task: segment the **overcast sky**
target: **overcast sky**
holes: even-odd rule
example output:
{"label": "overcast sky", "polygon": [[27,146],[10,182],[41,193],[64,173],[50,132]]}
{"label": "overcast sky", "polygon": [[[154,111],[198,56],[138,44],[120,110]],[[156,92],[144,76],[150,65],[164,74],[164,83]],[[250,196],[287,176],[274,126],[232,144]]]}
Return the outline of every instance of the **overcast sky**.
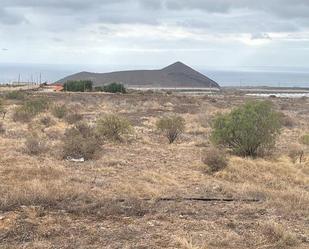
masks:
{"label": "overcast sky", "polygon": [[283,66],[292,67],[309,67],[309,0],[125,0],[0,0],[0,63],[38,63],[122,65],[163,65],[180,60],[192,65],[203,67]]}

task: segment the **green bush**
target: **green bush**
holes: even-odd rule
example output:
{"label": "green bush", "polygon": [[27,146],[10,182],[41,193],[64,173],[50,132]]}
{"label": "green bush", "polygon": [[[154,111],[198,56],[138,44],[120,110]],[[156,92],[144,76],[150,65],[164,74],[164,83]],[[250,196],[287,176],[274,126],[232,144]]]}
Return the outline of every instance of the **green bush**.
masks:
{"label": "green bush", "polygon": [[3,100],[1,98],[0,100],[0,118],[4,119],[7,112],[5,107],[4,104]]}
{"label": "green bush", "polygon": [[303,135],[300,139],[300,142],[305,145],[308,145],[309,147],[309,134],[307,134]]}
{"label": "green bush", "polygon": [[113,83],[103,86],[103,91],[111,93],[126,93],[126,89],[123,84],[117,83]]}
{"label": "green bush", "polygon": [[64,91],[77,92],[81,92],[92,91],[93,83],[92,81],[88,80],[82,80],[78,81],[68,81],[63,85]]}
{"label": "green bush", "polygon": [[104,87],[102,86],[96,86],[95,88],[94,86],[94,91],[99,92],[103,92],[104,91]]}
{"label": "green bush", "polygon": [[13,115],[13,120],[16,122],[28,122],[34,117],[38,114],[48,109],[48,103],[47,99],[43,98],[37,98],[39,99],[35,99],[26,101],[23,105],[16,109]]}
{"label": "green bush", "polygon": [[300,162],[298,163],[302,163],[302,160],[304,156],[304,151],[301,147],[293,145],[295,146],[291,147],[288,153],[288,155],[294,164],[295,163],[298,161]]}
{"label": "green bush", "polygon": [[264,101],[259,102],[249,102],[244,105],[233,110],[231,113],[223,115],[221,114],[217,116],[212,124],[213,131],[211,135],[211,139],[214,144],[228,146],[235,153],[242,156],[250,156],[255,157],[265,152],[274,146],[276,138],[280,134],[281,124],[279,114],[273,110],[272,102]]}
{"label": "green bush", "polygon": [[100,143],[93,128],[87,124],[83,123],[78,123],[73,128],[67,129],[65,133],[63,146],[62,150],[64,159],[69,157],[78,159],[79,158],[83,158],[86,160],[93,159],[100,148]]}
{"label": "green bush", "polygon": [[24,92],[20,91],[10,91],[12,92],[8,92],[5,96],[7,99],[16,100],[24,100],[26,98],[26,94]]}
{"label": "green bush", "polygon": [[208,171],[209,171],[212,173],[217,172],[227,167],[228,163],[226,156],[224,152],[216,148],[208,148],[204,153],[202,160],[208,167]]}
{"label": "green bush", "polygon": [[111,114],[102,118],[97,121],[97,130],[98,134],[112,140],[116,140],[120,141],[122,138],[122,136],[132,133],[133,129],[132,125],[130,123],[126,118]]}
{"label": "green bush", "polygon": [[178,116],[171,116],[169,117],[164,117],[159,120],[158,121],[156,125],[157,125],[157,129],[165,134],[165,135],[168,139],[170,144],[171,144],[184,132],[185,126],[185,121],[182,117]]}
{"label": "green bush", "polygon": [[0,124],[0,134],[4,134],[6,131],[6,130],[3,123],[1,121]]}
{"label": "green bush", "polygon": [[0,97],[0,113],[3,109],[4,111],[4,102]]}
{"label": "green bush", "polygon": [[293,120],[290,116],[283,114],[285,113],[279,113],[280,118],[281,122],[282,125],[289,128],[293,128],[295,125],[295,123],[294,118]]}
{"label": "green bush", "polygon": [[17,108],[13,114],[13,118],[12,116],[14,122],[21,122],[25,123],[30,122],[33,117],[33,114],[28,112],[25,108],[21,107]]}
{"label": "green bush", "polygon": [[102,92],[117,93],[125,93],[127,92],[126,89],[123,84],[113,83],[103,86],[96,86],[94,87],[94,91],[98,92]]}
{"label": "green bush", "polygon": [[26,138],[25,145],[25,150],[27,154],[32,155],[38,155],[46,151],[47,148],[45,142],[39,138],[39,137],[35,135],[31,135]]}
{"label": "green bush", "polygon": [[46,115],[42,116],[40,119],[40,123],[46,127],[49,127],[54,125],[55,123],[55,121],[50,117],[52,116]]}
{"label": "green bush", "polygon": [[82,121],[83,117],[82,114],[75,112],[71,113],[70,113],[65,116],[65,119],[68,124],[74,124],[78,122]]}
{"label": "green bush", "polygon": [[60,119],[64,118],[66,115],[68,110],[67,109],[65,105],[57,105],[53,106],[53,107],[51,111],[53,116]]}
{"label": "green bush", "polygon": [[26,110],[34,115],[36,115],[43,112],[48,109],[48,100],[45,98],[36,98],[38,99],[29,100],[24,103],[23,106]]}

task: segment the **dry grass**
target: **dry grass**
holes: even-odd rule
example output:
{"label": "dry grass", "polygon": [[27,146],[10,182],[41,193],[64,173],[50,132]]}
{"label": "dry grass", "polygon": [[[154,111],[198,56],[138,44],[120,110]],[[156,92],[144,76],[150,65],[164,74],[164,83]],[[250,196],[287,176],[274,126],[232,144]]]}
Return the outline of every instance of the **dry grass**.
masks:
{"label": "dry grass", "polygon": [[185,249],[208,249],[209,247],[205,245],[201,246],[196,246],[193,241],[192,237],[187,238],[185,237],[177,237],[176,236],[175,241],[179,244],[180,248]]}
{"label": "dry grass", "polygon": [[284,227],[281,225],[277,223],[269,221],[261,225],[262,232],[268,241],[269,245],[265,244],[265,248],[274,248],[282,249],[294,247],[298,245],[299,241],[297,237],[294,233],[292,233]]}
{"label": "dry grass", "polygon": [[24,148],[25,152],[29,154],[30,155],[38,155],[46,151],[47,150],[47,146],[44,140],[36,135],[32,134],[28,136],[25,141],[25,146]]}
{"label": "dry grass", "polygon": [[250,160],[246,160],[238,158],[231,158],[228,169],[216,176],[229,181],[229,186],[233,186],[230,183],[234,183],[233,188],[237,189],[238,194],[245,196],[259,197],[267,200],[268,207],[276,207],[277,211],[285,215],[307,215],[308,213],[307,207],[309,204],[309,194],[307,188],[309,181],[307,169],[309,165],[308,161],[303,165],[299,165],[295,166],[286,156],[273,161],[268,161],[264,159]]}
{"label": "dry grass", "polygon": [[[40,121],[51,114],[39,115],[28,124],[16,123],[11,118],[17,106],[15,100],[7,100],[8,113],[4,121],[6,132],[0,136],[0,248],[190,248],[213,249],[226,248],[230,249],[255,248],[308,248],[309,242],[308,217],[309,195],[309,169],[308,150],[305,145],[300,145],[305,154],[303,162],[294,164],[288,156],[291,144],[298,143],[301,136],[309,132],[308,100],[296,100],[284,102],[279,99],[273,99],[277,108],[292,118],[298,112],[297,119],[293,126],[284,127],[272,158],[256,159],[247,159],[231,156],[228,167],[211,175],[205,174],[202,160],[204,148],[209,146],[208,136],[210,132],[209,122],[216,112],[226,112],[231,108],[244,102],[246,97],[230,95],[209,98],[145,93],[146,94],[110,95],[99,93],[69,94],[57,93],[30,93],[30,97],[39,97],[43,94],[56,105],[65,105],[74,113],[78,111],[88,124],[93,125],[100,116],[110,113],[117,113],[126,118],[133,124],[136,132],[134,140],[123,143],[106,142],[97,151],[101,155],[83,163],[74,163],[63,160],[61,156],[61,147],[65,131],[73,126],[59,118],[52,118],[52,126],[48,120]],[[176,145],[169,145],[156,131],[155,123],[158,118],[172,113],[182,116],[186,121],[186,130],[181,140]],[[48,151],[34,156],[24,153],[24,140],[33,131],[37,132],[39,137],[48,143]],[[183,197],[223,197],[239,199],[246,198],[259,198],[260,202],[192,202],[180,200]],[[163,197],[172,197],[177,201],[157,201]]]}
{"label": "dry grass", "polygon": [[3,122],[0,122],[0,135],[5,133],[6,130],[4,125]]}
{"label": "dry grass", "polygon": [[209,171],[211,173],[217,172],[221,170],[222,170],[228,166],[228,161],[224,150],[222,150],[215,148],[211,148],[209,149],[204,151],[203,154],[202,160],[208,167],[209,168],[205,171]]}

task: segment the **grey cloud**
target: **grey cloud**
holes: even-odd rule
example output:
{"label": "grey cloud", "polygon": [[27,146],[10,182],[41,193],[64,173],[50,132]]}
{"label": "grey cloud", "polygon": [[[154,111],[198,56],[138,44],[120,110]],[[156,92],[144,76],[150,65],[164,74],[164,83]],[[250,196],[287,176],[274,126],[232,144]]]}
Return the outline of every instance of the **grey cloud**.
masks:
{"label": "grey cloud", "polygon": [[0,24],[10,25],[14,25],[19,24],[25,21],[27,20],[24,17],[17,14],[6,9],[1,9],[0,7]]}
{"label": "grey cloud", "polygon": [[309,8],[309,0],[261,0],[257,1],[241,0],[164,0],[93,0],[89,1],[81,0],[8,0],[2,0],[2,7],[16,7],[33,8],[64,9],[75,11],[88,9],[107,8],[110,6],[129,6],[129,9],[121,9],[124,11],[131,11],[131,8],[138,5],[143,8],[149,8],[153,10],[161,10],[165,8],[169,10],[190,10],[194,9],[204,11],[211,13],[226,13],[235,9],[246,9],[252,11],[260,10],[265,12],[279,15],[284,18],[309,18],[308,12]]}
{"label": "grey cloud", "polygon": [[58,37],[54,37],[53,36],[52,41],[60,43],[64,41],[65,40]]}
{"label": "grey cloud", "polygon": [[[166,8],[174,10],[185,9],[197,9],[209,12],[217,12],[222,13],[227,12],[233,5],[232,1],[235,4],[235,1],[225,0],[219,0],[215,1],[209,0],[204,1],[200,0],[194,0],[190,1],[182,0],[163,0],[164,4]],[[237,6],[239,4],[237,3],[236,3]],[[236,2],[240,2],[238,0]]]}
{"label": "grey cloud", "polygon": [[[89,1],[81,0],[31,0],[2,0],[2,6],[5,7],[13,7],[34,8],[55,8],[59,9],[63,8],[75,10],[78,9],[87,9],[95,7],[101,5],[105,5],[121,3],[121,0],[93,0]],[[127,0],[123,2],[127,2],[131,0]]]}
{"label": "grey cloud", "polygon": [[53,0],[30,0],[26,1],[20,0],[3,0],[2,7],[19,10],[20,18],[24,19],[25,14],[30,13],[37,16],[40,15],[47,17],[52,18],[57,22],[57,21],[61,22],[61,18],[71,19],[72,23],[76,21],[80,24],[85,25],[93,23],[102,23],[123,24],[127,23],[152,24],[157,24],[157,18],[150,18],[149,14],[146,10],[157,8],[159,5],[152,1],[126,0],[94,0],[90,1],[80,0],[61,0],[57,1]]}
{"label": "grey cloud", "polygon": [[[80,25],[87,25],[92,23],[121,24],[139,24],[156,25],[170,23],[185,27],[206,29],[215,32],[230,32],[231,29],[238,32],[254,32],[276,32],[295,31],[309,26],[309,0],[261,0],[257,1],[239,0],[129,0],[94,0],[90,1],[78,0],[2,0],[2,7],[13,9],[26,9],[20,12],[19,16],[15,15],[13,16],[3,15],[2,22],[17,24],[24,20],[27,13],[31,13],[36,16],[40,13],[46,17],[58,19],[62,22],[61,18],[71,19],[72,27],[76,21]],[[238,13],[240,11],[246,12],[245,16],[233,15],[234,12]]]}
{"label": "grey cloud", "polygon": [[251,35],[251,40],[270,40],[272,39],[270,35],[266,33],[256,33]]}
{"label": "grey cloud", "polygon": [[180,26],[185,28],[191,30],[191,32],[197,32],[217,34],[224,33],[260,33],[283,32],[296,32],[302,29],[306,25],[299,25],[299,22],[294,20],[293,21],[283,20],[276,18],[265,13],[258,13],[230,15],[223,15],[225,16],[199,13],[195,13],[195,15],[191,15],[186,18],[181,19],[176,21],[177,26]]}
{"label": "grey cloud", "polygon": [[[45,57],[53,57],[55,53],[70,57],[80,56],[82,50],[86,54],[94,50],[94,58],[98,51],[105,51],[109,49],[116,51],[121,50],[144,51],[153,50],[157,51],[170,50],[179,51],[183,50],[190,51],[194,49],[214,51],[231,50],[236,47],[238,51],[250,50],[240,38],[245,37],[247,43],[249,38],[253,39],[273,39],[266,44],[279,44],[285,38],[290,42],[297,40],[303,42],[309,39],[309,0],[152,0],[0,0],[0,24],[1,46],[15,48],[8,53],[2,53],[2,55],[15,53],[18,58],[21,51],[26,55],[38,51],[37,56],[41,56],[41,48]],[[284,33],[277,36],[272,33]],[[253,45],[261,42],[252,42]],[[16,48],[20,49],[17,53]]]}
{"label": "grey cloud", "polygon": [[219,13],[225,13],[230,11],[234,9],[246,9],[250,11],[264,11],[264,12],[278,15],[284,18],[301,18],[299,17],[309,18],[308,12],[309,8],[309,0],[261,0],[257,1],[239,0],[193,0],[189,1],[185,0],[162,0],[167,8],[172,10],[187,9],[195,9],[203,11]]}
{"label": "grey cloud", "polygon": [[162,8],[163,6],[163,2],[159,0],[158,1],[148,0],[139,0],[139,4],[143,7],[148,8],[153,10],[157,10]]}

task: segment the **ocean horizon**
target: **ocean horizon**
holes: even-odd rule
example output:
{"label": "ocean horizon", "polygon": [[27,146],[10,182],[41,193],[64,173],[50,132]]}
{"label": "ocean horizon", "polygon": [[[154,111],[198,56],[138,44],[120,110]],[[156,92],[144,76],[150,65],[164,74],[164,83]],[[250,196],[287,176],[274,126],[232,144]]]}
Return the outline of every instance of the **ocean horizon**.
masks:
{"label": "ocean horizon", "polygon": [[[192,67],[217,82],[222,86],[252,87],[257,86],[280,87],[309,87],[309,68],[299,68],[295,67],[291,68],[287,67],[249,67],[227,68],[204,68]],[[0,63],[0,83],[3,84],[15,82],[19,80],[22,82],[45,82],[52,83],[66,76],[83,71],[102,73],[115,71],[159,68],[161,67],[147,66],[138,66],[134,67],[130,66],[122,66],[78,65],[44,64],[8,64]]]}

